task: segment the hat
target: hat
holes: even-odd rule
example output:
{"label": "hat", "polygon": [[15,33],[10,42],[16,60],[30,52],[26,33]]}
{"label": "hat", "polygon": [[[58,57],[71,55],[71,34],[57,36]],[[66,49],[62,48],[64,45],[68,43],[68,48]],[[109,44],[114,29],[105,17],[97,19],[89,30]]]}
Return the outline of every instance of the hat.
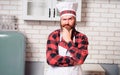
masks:
{"label": "hat", "polygon": [[76,18],[76,13],[78,5],[78,3],[76,2],[60,2],[60,3],[56,5],[58,6],[56,6],[59,12],[60,12],[60,16],[69,15],[75,16]]}

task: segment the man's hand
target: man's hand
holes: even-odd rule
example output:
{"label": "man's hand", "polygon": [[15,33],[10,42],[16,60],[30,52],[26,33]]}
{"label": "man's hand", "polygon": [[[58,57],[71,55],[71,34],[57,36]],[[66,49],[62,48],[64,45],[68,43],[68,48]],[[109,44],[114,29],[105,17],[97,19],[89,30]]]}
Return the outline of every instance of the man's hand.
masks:
{"label": "man's hand", "polygon": [[72,28],[69,32],[66,28],[63,27],[62,36],[63,38],[67,43],[71,41],[72,32]]}

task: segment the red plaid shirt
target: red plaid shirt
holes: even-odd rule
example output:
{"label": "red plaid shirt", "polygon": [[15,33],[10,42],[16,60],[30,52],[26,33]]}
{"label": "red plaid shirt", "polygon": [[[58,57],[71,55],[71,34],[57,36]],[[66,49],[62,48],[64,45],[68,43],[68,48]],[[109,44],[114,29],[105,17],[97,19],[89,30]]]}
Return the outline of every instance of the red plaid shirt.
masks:
{"label": "red plaid shirt", "polygon": [[[73,35],[75,38],[75,42],[71,41],[68,43],[67,43],[62,39],[60,42],[60,30],[56,30],[50,34],[47,41],[47,52],[46,50],[47,63],[52,66],[63,66],[61,67],[65,66],[63,67],[68,66],[72,66],[80,64],[84,64],[83,63],[85,60],[88,54],[88,40],[87,36],[75,30],[74,32],[73,30]],[[59,45],[67,49],[70,53],[72,57],[67,56],[63,56],[59,55],[58,49],[58,45]]]}

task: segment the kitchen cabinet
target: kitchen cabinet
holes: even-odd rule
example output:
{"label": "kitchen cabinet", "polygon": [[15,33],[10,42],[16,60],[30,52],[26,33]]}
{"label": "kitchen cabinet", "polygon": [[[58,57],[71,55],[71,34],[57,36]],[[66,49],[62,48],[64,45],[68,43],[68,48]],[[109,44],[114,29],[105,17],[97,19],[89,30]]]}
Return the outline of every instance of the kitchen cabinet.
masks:
{"label": "kitchen cabinet", "polygon": [[80,21],[81,19],[81,1],[83,0],[23,0],[23,19],[26,20],[36,20],[51,21],[59,21],[60,17],[59,18],[59,13],[56,7],[56,3],[57,4],[60,2],[67,1],[71,1],[78,2],[78,10],[76,11],[77,21]]}

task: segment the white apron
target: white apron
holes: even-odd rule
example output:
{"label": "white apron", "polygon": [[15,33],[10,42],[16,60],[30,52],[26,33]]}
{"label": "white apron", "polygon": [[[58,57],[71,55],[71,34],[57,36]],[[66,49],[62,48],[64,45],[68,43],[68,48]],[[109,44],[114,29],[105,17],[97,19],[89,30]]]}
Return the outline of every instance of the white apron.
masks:
{"label": "white apron", "polygon": [[[49,66],[48,70],[46,74],[47,75],[82,75],[81,65],[75,65],[77,66],[63,67],[55,67]],[[66,56],[71,56],[69,52],[67,51],[68,50],[60,46],[58,46],[58,49],[59,55]],[[61,40],[61,35],[60,37],[60,42]],[[75,40],[75,39],[76,38],[72,39]]]}

